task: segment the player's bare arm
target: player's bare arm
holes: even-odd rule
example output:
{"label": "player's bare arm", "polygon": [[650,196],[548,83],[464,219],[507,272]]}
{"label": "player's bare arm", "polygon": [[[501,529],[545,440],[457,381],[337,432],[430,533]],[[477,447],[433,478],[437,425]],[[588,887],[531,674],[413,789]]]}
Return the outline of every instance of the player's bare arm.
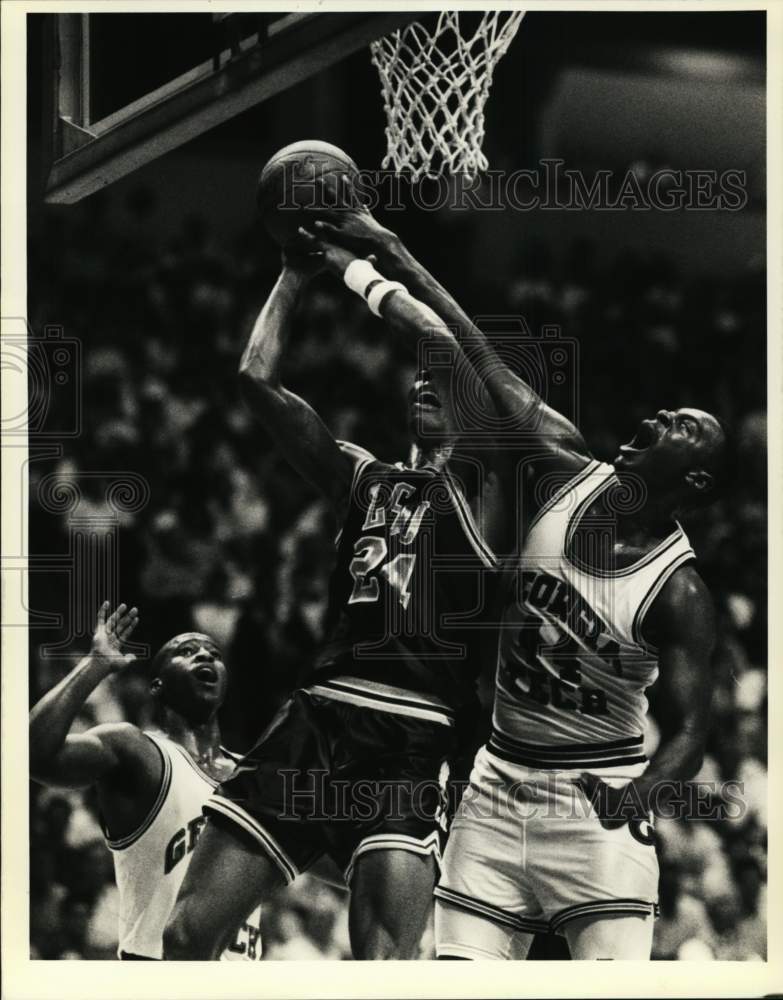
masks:
{"label": "player's bare arm", "polygon": [[[419,300],[397,281],[388,281],[385,275],[375,271],[373,264],[331,239],[331,234],[323,230],[312,232],[302,228],[299,236],[307,242],[313,254],[320,254],[326,269],[347,282],[346,273],[350,266],[360,261],[366,264],[370,278],[368,284],[377,284],[378,303],[377,307],[389,329],[400,337],[411,349],[415,350],[423,335],[429,335],[455,350],[458,359],[463,357],[456,337],[439,316],[425,303]],[[366,291],[367,300],[372,288]]]}
{"label": "player's bare arm", "polygon": [[345,504],[350,487],[353,467],[324,422],[307,402],[283,386],[280,377],[281,364],[288,342],[297,301],[312,272],[314,257],[303,263],[284,258],[281,274],[255,322],[247,345],[240,361],[240,383],[245,401],[272,437],[278,449],[303,478],[329,499],[334,509],[339,513]]}
{"label": "player's bare arm", "polygon": [[149,803],[143,801],[145,789],[156,790],[161,770],[160,756],[149,739],[136,727],[128,723],[98,725],[82,734],[70,734],[73,723],[88,697],[109,675],[126,669],[135,657],[121,651],[122,643],[128,639],[138,623],[138,610],[122,604],[111,615],[106,601],[100,609],[90,651],[63,680],[39,700],[29,714],[30,770],[32,779],[44,785],[75,788],[97,786],[107,821],[113,830],[132,827],[135,817],[143,814]]}
{"label": "player's bare arm", "polygon": [[580,432],[569,420],[547,405],[530,385],[510,370],[499,357],[483,333],[469,318],[453,297],[408,250],[397,235],[379,224],[366,207],[359,205],[349,210],[337,209],[324,211],[326,218],[317,221],[314,226],[319,235],[339,243],[363,255],[373,253],[385,275],[404,284],[411,294],[437,314],[455,333],[467,358],[484,382],[499,415],[512,421],[508,429],[525,435],[529,442],[528,450],[545,454],[548,471],[579,472],[592,457]]}
{"label": "player's bare arm", "polygon": [[486,388],[499,416],[512,420],[506,426],[510,431],[524,434],[528,442],[523,449],[527,453],[543,453],[549,471],[579,472],[592,457],[580,432],[566,417],[549,407],[530,385],[512,371],[500,358],[484,334],[469,318],[450,293],[412,256],[396,236],[391,244],[397,248],[398,265],[389,272],[401,277],[415,295],[432,308],[455,333],[466,356]]}
{"label": "player's bare arm", "polygon": [[[472,392],[470,385],[477,377],[453,331],[431,307],[417,298],[400,282],[388,280],[373,267],[374,255],[370,255],[372,260],[357,257],[352,251],[331,240],[324,230],[320,236],[301,228],[300,235],[314,253],[321,254],[324,266],[365,298],[370,306],[382,317],[388,330],[394,335],[413,353],[417,351],[424,337],[447,350],[453,360],[452,370],[435,372],[431,375],[442,397],[450,399],[454,384],[459,385],[468,393]],[[365,269],[353,276],[352,271],[358,267]]]}
{"label": "player's bare arm", "polygon": [[647,642],[658,647],[659,678],[655,686],[658,699],[663,709],[657,716],[662,739],[643,776],[634,780],[632,790],[613,790],[591,775],[582,775],[581,783],[607,817],[620,824],[630,817],[619,815],[639,802],[645,812],[659,810],[676,791],[676,783],[691,780],[701,767],[709,724],[713,685],[711,662],[715,643],[715,611],[711,595],[695,568],[687,566],[676,571],[664,587],[647,614],[642,631]]}
{"label": "player's bare arm", "polygon": [[[428,374],[443,399],[447,399],[454,409],[453,389],[456,384],[467,395],[475,399],[480,388],[478,375],[468,360],[454,332],[432,308],[414,296],[402,283],[388,280],[373,267],[378,260],[375,254],[360,258],[351,250],[330,239],[327,230],[310,231],[301,226],[299,233],[300,244],[309,251],[308,257],[319,257],[325,269],[332,272],[366,300],[370,308],[383,318],[386,328],[394,335],[415,355],[426,336],[432,343],[444,348],[444,353],[452,359],[451,366]],[[484,448],[488,450],[492,447],[488,442]]]}
{"label": "player's bare arm", "polygon": [[[302,227],[299,237],[311,251],[320,253],[325,267],[365,300],[371,310],[383,319],[386,330],[417,358],[420,370],[409,395],[409,412],[417,428],[419,454],[432,448],[428,461],[448,463],[450,473],[459,482],[483,537],[496,550],[502,550],[511,540],[504,508],[512,499],[508,456],[499,450],[485,432],[472,441],[469,414],[463,411],[463,400],[474,401],[482,396],[481,382],[454,333],[434,310],[411,294],[401,282],[391,282],[374,268],[378,257],[357,258],[354,252],[331,240],[325,232],[318,236]],[[443,359],[430,369],[422,359],[421,350],[425,342]],[[439,417],[427,427],[418,423],[423,406],[437,409]]]}

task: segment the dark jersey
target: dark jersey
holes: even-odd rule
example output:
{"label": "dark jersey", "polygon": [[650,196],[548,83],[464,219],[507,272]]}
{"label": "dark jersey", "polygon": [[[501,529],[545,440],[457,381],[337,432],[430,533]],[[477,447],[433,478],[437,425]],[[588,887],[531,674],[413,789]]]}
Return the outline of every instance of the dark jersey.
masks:
{"label": "dark jersey", "polygon": [[328,641],[317,661],[317,682],[344,675],[440,699],[456,714],[475,702],[475,684],[481,665],[478,649],[487,602],[493,590],[496,561],[477,529],[465,498],[450,473],[427,466],[417,469],[383,463],[366,454],[357,464],[347,516],[339,538],[337,563],[331,578]]}

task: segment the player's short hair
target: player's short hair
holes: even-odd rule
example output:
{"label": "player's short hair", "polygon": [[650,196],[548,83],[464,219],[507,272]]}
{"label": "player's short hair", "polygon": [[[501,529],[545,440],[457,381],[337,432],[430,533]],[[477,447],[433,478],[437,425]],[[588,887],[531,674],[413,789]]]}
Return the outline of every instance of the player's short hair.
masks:
{"label": "player's short hair", "polygon": [[166,641],[158,650],[149,665],[149,678],[151,682],[160,675],[170,656],[176,642],[183,635],[189,633],[179,633]]}
{"label": "player's short hair", "polygon": [[209,639],[213,644],[217,645],[214,640],[205,633],[190,631],[176,634],[164,643],[156,653],[150,662],[148,669],[150,682],[158,677],[166,664],[176,643],[185,636],[194,636],[199,635]]}

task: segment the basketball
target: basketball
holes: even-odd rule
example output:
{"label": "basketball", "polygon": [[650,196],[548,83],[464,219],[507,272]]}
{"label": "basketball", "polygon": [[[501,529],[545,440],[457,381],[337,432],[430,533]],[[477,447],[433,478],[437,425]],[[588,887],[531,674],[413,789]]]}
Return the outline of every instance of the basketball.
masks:
{"label": "basketball", "polygon": [[[309,221],[319,208],[334,207],[340,203],[339,196],[331,186],[330,177],[337,183],[343,173],[353,180],[358,174],[358,167],[348,154],[334,145],[318,140],[302,140],[283,147],[271,157],[261,171],[257,193],[257,205],[267,232],[283,248],[296,248],[298,240],[298,229]],[[326,180],[328,186],[325,194],[320,190],[319,179]]]}

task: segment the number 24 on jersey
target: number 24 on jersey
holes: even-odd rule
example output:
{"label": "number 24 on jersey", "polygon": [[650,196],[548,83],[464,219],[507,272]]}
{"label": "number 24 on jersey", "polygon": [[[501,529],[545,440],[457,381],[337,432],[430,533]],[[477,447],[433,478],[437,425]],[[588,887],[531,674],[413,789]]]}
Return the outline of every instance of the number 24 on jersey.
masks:
{"label": "number 24 on jersey", "polygon": [[[400,553],[387,562],[388,546],[384,537],[370,534],[361,536],[354,545],[354,557],[348,567],[355,583],[348,604],[377,602],[380,594],[379,575],[383,576],[396,594],[403,609],[407,609],[411,598],[410,585],[416,562],[416,553]],[[402,545],[412,545],[420,529],[423,517],[430,506],[429,501],[421,501],[414,512],[403,506],[403,502],[414,492],[414,488],[407,483],[397,483],[389,499],[388,510],[393,517],[389,531],[390,536],[398,536]],[[384,527],[387,523],[387,508],[378,504],[380,484],[376,484],[370,491],[371,503],[361,531]]]}

